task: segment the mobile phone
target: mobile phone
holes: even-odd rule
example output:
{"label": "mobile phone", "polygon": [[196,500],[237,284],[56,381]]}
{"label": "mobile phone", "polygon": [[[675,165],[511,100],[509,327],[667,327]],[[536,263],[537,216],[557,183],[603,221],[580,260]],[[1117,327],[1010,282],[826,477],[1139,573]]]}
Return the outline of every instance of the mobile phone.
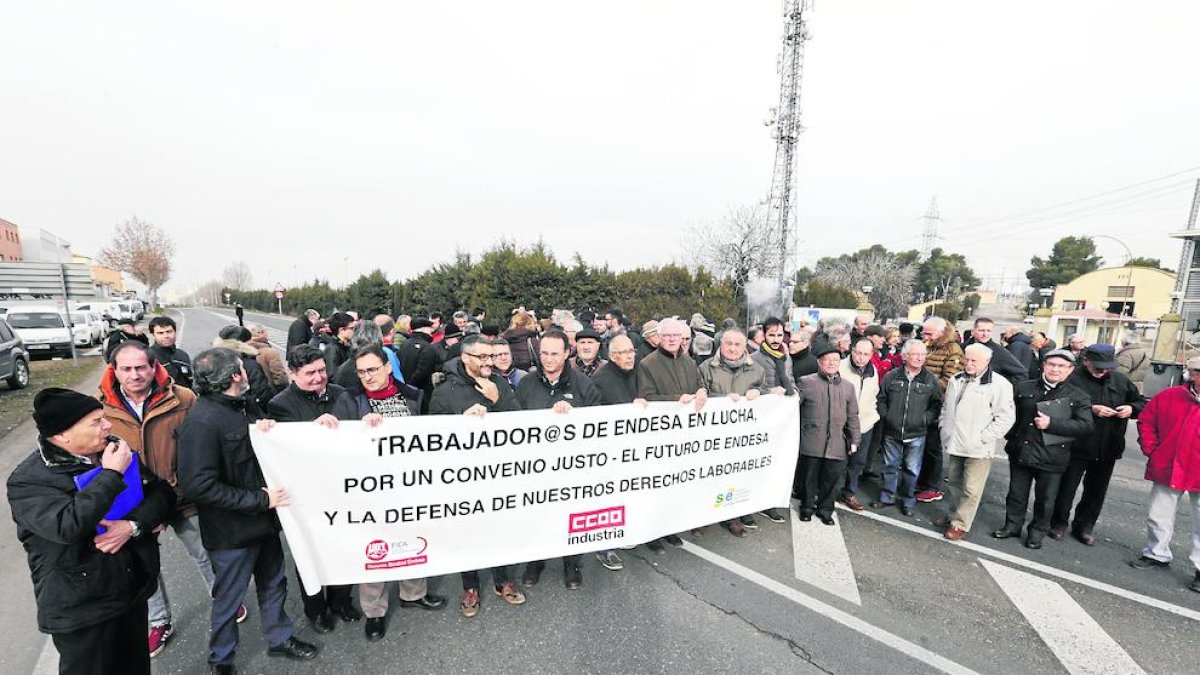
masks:
{"label": "mobile phone", "polygon": [[106,438],[106,445],[109,443],[117,444],[119,446],[122,440],[121,438],[115,435],[110,434]]}

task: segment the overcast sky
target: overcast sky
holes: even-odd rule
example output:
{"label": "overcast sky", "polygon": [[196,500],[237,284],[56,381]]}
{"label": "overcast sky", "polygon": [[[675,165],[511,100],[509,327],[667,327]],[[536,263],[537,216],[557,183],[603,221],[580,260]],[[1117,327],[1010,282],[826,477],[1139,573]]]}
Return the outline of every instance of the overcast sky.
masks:
{"label": "overcast sky", "polygon": [[[94,254],[109,238],[114,225],[133,215],[165,227],[179,246],[170,291],[215,278],[234,259],[249,262],[261,287],[320,275],[337,284],[377,266],[402,279],[451,257],[456,247],[478,254],[503,237],[527,243],[542,237],[563,261],[578,251],[590,261],[620,269],[685,260],[686,228],[763,199],[769,191],[774,144],[763,121],[779,96],[776,62],[783,25],[777,0],[612,0],[605,2],[446,2],[7,2],[0,6],[0,215],[30,234],[42,227],[71,241],[77,253]],[[1174,268],[1180,245],[1164,234],[1185,227],[1194,179],[1200,176],[1200,2],[1122,2],[818,0],[812,13],[804,82],[798,206],[802,263],[876,243],[899,249],[918,247],[922,214],[937,195],[944,247],[965,254],[990,283],[1022,278],[1030,257],[1066,234],[1107,234]],[[1100,239],[1099,252],[1115,262],[1125,257],[1120,244]],[[1021,219],[998,220],[1066,202],[1071,204]],[[1140,187],[1075,202],[1145,181]]]}

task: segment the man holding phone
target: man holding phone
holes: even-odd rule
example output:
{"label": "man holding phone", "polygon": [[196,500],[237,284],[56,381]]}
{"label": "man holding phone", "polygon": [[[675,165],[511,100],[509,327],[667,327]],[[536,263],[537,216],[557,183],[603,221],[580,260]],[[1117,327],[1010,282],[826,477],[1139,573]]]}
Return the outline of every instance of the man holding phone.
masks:
{"label": "man holding phone", "polygon": [[[150,662],[147,641],[147,599],[156,589],[160,560],[155,530],[171,514],[176,496],[169,486],[140,464],[126,442],[109,435],[111,427],[98,400],[71,390],[49,387],[35,396],[33,416],[38,429],[38,448],[16,468],[7,480],[7,493],[18,536],[27,553],[37,601],[39,630],[50,634],[60,655],[60,673],[150,674]],[[117,499],[133,479],[140,482],[141,500]],[[90,483],[82,479],[91,472]]]}

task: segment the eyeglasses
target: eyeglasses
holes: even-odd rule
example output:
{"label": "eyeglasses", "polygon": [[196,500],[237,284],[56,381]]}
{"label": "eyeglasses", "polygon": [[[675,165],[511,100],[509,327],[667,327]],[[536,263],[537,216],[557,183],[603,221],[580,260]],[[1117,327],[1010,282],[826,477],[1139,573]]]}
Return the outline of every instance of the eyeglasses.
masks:
{"label": "eyeglasses", "polygon": [[494,360],[494,355],[489,353],[487,354],[479,354],[465,353],[464,351],[464,355],[473,357],[481,361],[485,361]]}
{"label": "eyeglasses", "polygon": [[627,349],[623,350],[610,350],[609,353],[610,356],[621,355],[627,355],[636,353],[634,349]]}
{"label": "eyeglasses", "polygon": [[357,369],[357,374],[361,377],[373,377],[382,370],[385,368],[382,365],[377,367],[362,369]]}

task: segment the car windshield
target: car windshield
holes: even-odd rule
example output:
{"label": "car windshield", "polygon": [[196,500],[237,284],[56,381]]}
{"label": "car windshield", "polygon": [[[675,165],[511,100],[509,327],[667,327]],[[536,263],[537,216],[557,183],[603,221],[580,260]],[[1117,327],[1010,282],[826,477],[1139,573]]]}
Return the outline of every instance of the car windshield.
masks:
{"label": "car windshield", "polygon": [[55,328],[59,328],[64,327],[63,319],[61,315],[54,313],[39,313],[10,313],[7,318],[8,322],[13,328],[24,329]]}

